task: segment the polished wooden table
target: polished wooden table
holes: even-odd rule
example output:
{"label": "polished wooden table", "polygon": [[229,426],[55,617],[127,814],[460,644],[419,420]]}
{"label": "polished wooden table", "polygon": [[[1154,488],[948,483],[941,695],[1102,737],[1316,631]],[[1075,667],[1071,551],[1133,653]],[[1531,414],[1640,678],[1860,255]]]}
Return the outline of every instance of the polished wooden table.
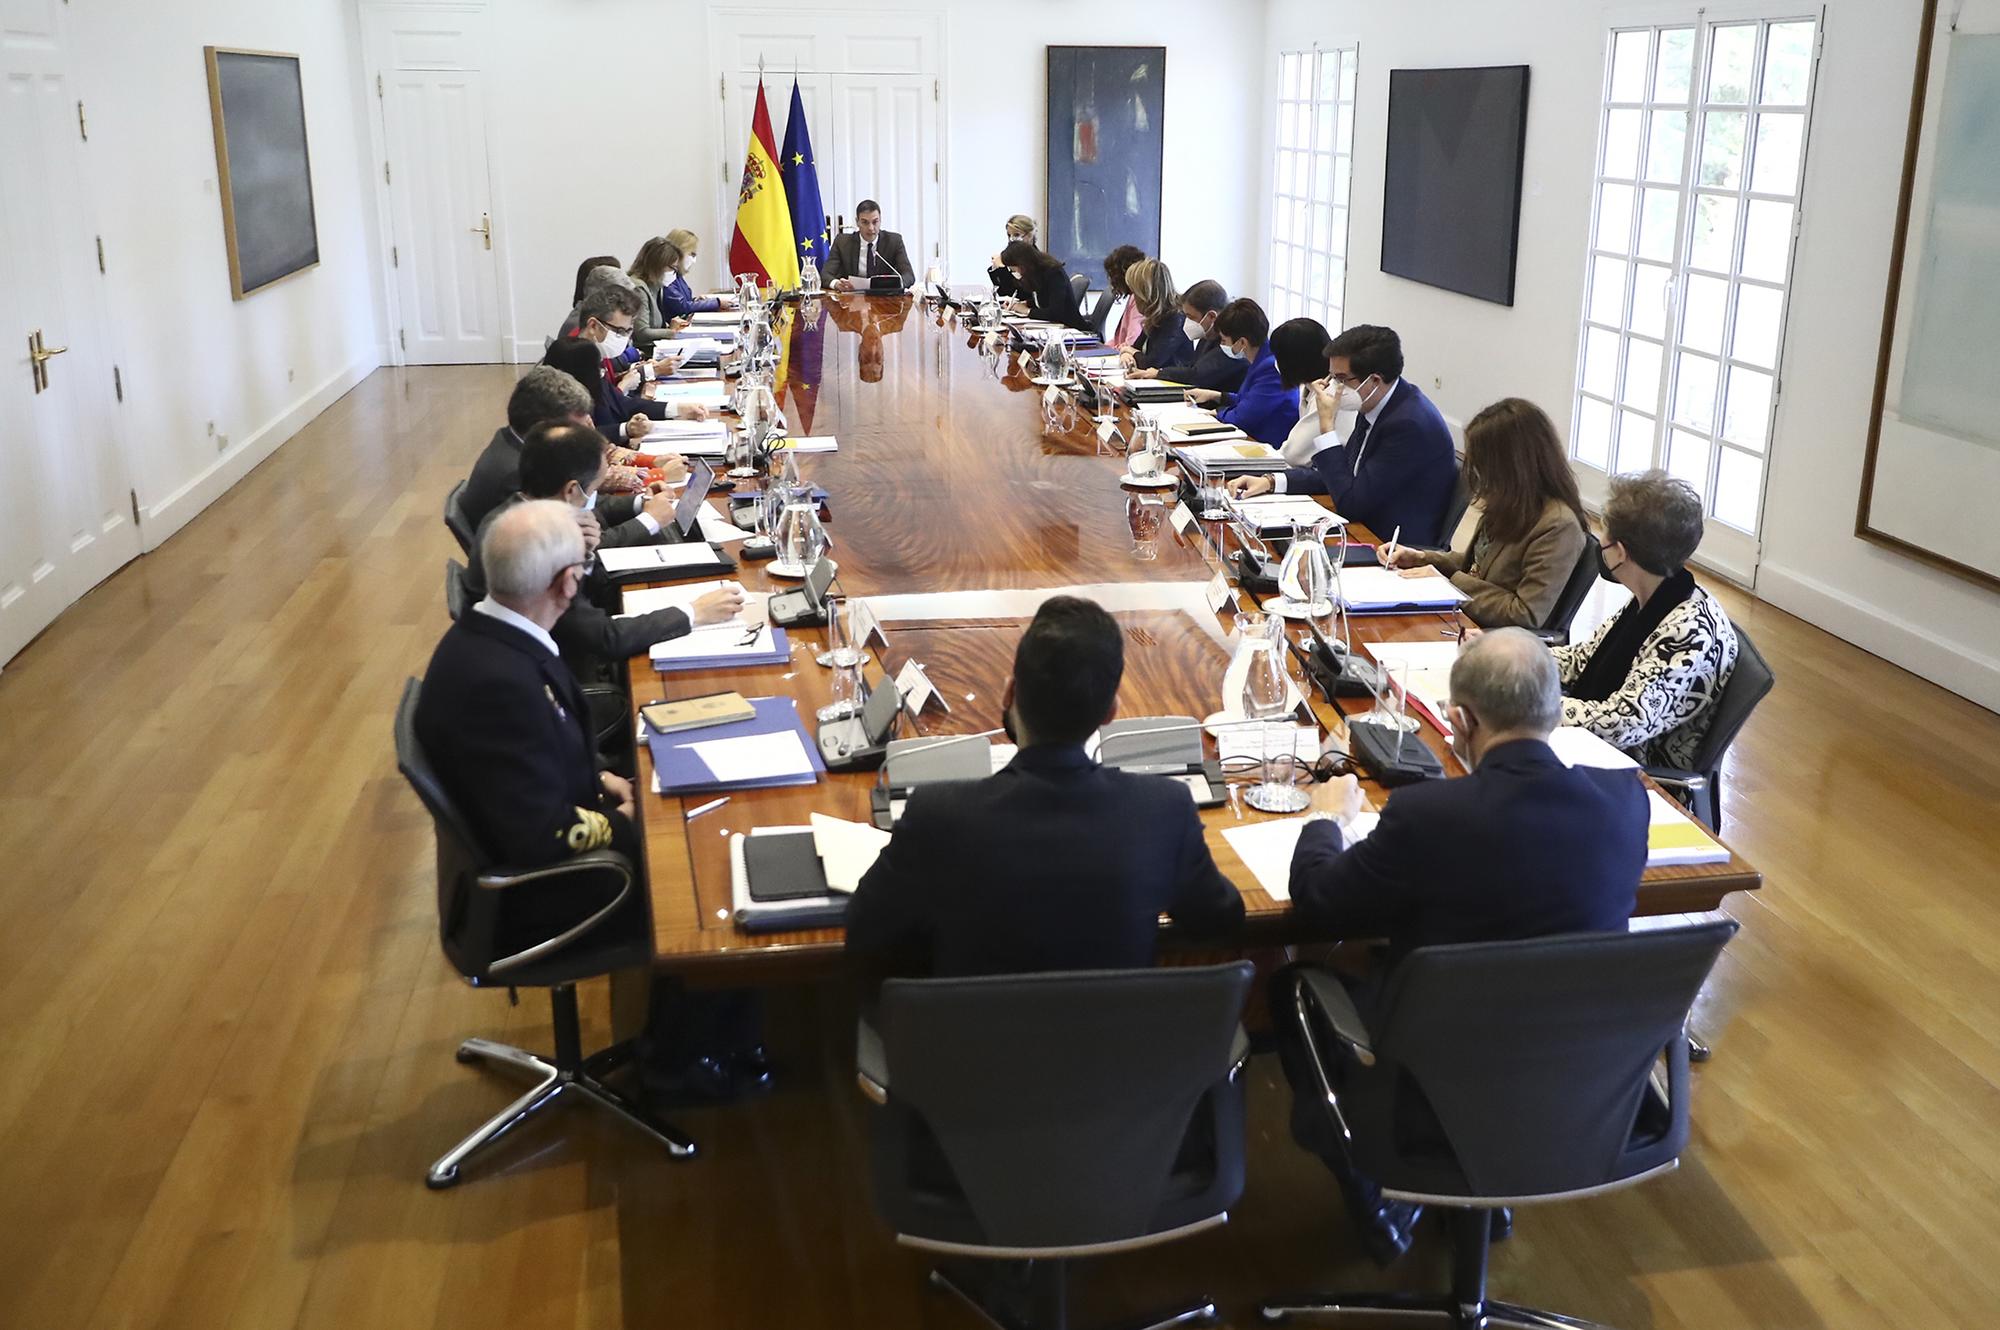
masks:
{"label": "polished wooden table", "polygon": [[[1219,522],[1176,532],[1166,505],[1119,487],[1123,455],[1102,454],[1088,413],[1052,419],[1020,362],[910,298],[841,296],[795,311],[782,390],[793,432],[837,435],[838,453],[800,457],[803,477],[829,491],[827,513],[842,590],[855,597],[1084,587],[1116,615],[1128,635],[1121,715],[1208,715],[1219,707],[1227,625],[1199,596],[1231,537]],[[728,836],[760,826],[803,824],[811,811],[866,822],[875,773],[832,774],[814,786],[734,792],[725,806],[689,821],[685,811],[713,798],[651,795],[651,755],[640,745],[640,800],[659,966],[698,981],[746,983],[824,973],[838,965],[842,934],[835,928],[747,935],[732,920]],[[925,712],[916,734],[976,733],[1000,725],[999,695],[1027,615],[1003,604],[926,615],[904,600],[907,617],[887,623],[890,644],[869,669],[870,680],[918,658],[952,710]],[[792,694],[810,730],[813,710],[829,700],[831,672],[815,664],[824,630],[791,629],[792,659],[781,665],[658,675],[644,655],[629,664],[634,704],[731,688],[747,696]],[[1648,870],[1638,896],[1638,914],[1671,914],[1713,909],[1729,892],[1758,888],[1760,874],[1733,854],[1728,863]],[[1288,907],[1259,886],[1220,833],[1262,814],[1228,805],[1204,813],[1211,851],[1246,899],[1246,946],[1310,940]],[[1427,614],[1356,620],[1356,641],[1436,640],[1456,616]],[[739,576],[747,591],[780,590],[794,584],[768,576],[762,563],[744,562]],[[1339,711],[1315,697],[1312,706],[1323,727],[1345,733]],[[1421,736],[1458,773],[1444,738],[1426,725]],[[1364,785],[1377,806],[1383,791]]]}

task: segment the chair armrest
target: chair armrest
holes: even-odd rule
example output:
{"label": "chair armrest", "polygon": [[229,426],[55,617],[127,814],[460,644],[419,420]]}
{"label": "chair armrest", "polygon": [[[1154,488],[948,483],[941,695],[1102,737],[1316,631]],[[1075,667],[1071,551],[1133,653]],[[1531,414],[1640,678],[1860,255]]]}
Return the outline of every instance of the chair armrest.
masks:
{"label": "chair armrest", "polygon": [[1329,1070],[1329,1059],[1318,1034],[1313,1010],[1316,1006],[1362,1065],[1373,1065],[1375,1058],[1367,1043],[1367,1033],[1349,995],[1332,974],[1303,967],[1293,972],[1290,996],[1293,1017],[1303,1045],[1305,1056],[1328,1118],[1347,1148],[1351,1148],[1353,1137],[1345,1118]]}
{"label": "chair armrest", "polygon": [[1376,1060],[1369,1042],[1371,1037],[1348,991],[1331,972],[1305,968],[1299,972],[1300,996],[1315,1005],[1335,1034],[1347,1047],[1362,1066],[1373,1066]]}
{"label": "chair armrest", "polygon": [[1230,1054],[1230,1077],[1233,1078],[1242,1071],[1253,1051],[1250,1038],[1239,1023],[1233,1036]]}
{"label": "chair armrest", "polygon": [[1661,766],[1646,766],[1644,770],[1656,783],[1672,790],[1693,794],[1707,788],[1709,782],[1705,776],[1691,771]]}
{"label": "chair armrest", "polygon": [[864,1095],[878,1105],[884,1105],[888,1102],[889,1080],[885,1052],[879,1031],[864,1012],[857,1020],[856,1076],[858,1085]]}
{"label": "chair armrest", "polygon": [[1540,628],[1530,628],[1529,632],[1546,645],[1552,647],[1567,644],[1569,639],[1568,629]]}
{"label": "chair armrest", "polygon": [[487,890],[570,890],[580,885],[598,881],[615,884],[616,890],[609,902],[560,934],[490,963],[485,972],[498,978],[513,969],[550,956],[591,933],[622,906],[636,889],[633,865],[622,853],[598,849],[549,866],[519,870],[499,868],[478,875],[477,886]]}

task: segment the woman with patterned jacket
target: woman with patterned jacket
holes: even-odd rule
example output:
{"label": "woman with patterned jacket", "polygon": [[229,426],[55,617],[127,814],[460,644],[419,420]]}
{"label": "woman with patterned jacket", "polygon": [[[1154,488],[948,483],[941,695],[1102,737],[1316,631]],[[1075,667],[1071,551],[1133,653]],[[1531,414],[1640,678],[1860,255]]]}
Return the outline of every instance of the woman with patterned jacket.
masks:
{"label": "woman with patterned jacket", "polygon": [[1686,482],[1655,470],[1611,479],[1599,542],[1600,576],[1629,588],[1635,600],[1584,643],[1555,648],[1563,687],[1562,723],[1586,729],[1647,765],[1687,768],[1713,717],[1713,705],[1735,664],[1738,639],[1721,604],[1695,582],[1685,565],[1703,535],[1703,506],[1699,494]]}

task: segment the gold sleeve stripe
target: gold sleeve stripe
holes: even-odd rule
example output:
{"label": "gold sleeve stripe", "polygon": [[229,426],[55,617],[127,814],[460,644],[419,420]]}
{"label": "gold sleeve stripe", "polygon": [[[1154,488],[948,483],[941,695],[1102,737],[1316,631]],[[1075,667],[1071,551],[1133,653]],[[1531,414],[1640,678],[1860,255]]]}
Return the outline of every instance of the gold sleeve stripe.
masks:
{"label": "gold sleeve stripe", "polygon": [[608,818],[603,813],[578,807],[574,809],[578,820],[559,835],[566,843],[571,853],[581,853],[610,846],[612,839],[612,828]]}

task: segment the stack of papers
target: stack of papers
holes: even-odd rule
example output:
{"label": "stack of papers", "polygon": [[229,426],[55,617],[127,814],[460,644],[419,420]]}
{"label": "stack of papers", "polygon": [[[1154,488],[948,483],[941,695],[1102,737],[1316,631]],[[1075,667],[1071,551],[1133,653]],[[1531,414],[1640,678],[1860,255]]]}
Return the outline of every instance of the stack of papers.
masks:
{"label": "stack of papers", "polygon": [[655,399],[664,402],[682,403],[692,401],[711,406],[720,406],[728,403],[729,391],[720,380],[681,381],[670,378],[655,383]]}
{"label": "stack of papers", "polygon": [[[1225,828],[1222,835],[1261,888],[1276,901],[1288,901],[1290,867],[1300,834],[1311,818],[1303,816],[1269,820],[1239,827]],[[1367,836],[1379,820],[1379,814],[1363,811],[1344,830],[1345,841],[1350,846]]]}
{"label": "stack of papers", "polygon": [[1358,613],[1399,612],[1428,609],[1453,609],[1468,597],[1435,569],[1425,569],[1415,576],[1406,576],[1395,570],[1378,567],[1342,569],[1341,588],[1343,600],[1350,611]]}
{"label": "stack of papers", "polygon": [[677,570],[693,569],[707,571],[721,561],[713,548],[701,541],[675,544],[641,545],[612,548],[600,548],[597,552],[598,561],[606,573],[614,575],[657,572],[664,577],[673,576]]}
{"label": "stack of papers", "polygon": [[1231,505],[1248,525],[1261,532],[1309,526],[1331,520],[1336,528],[1346,525],[1344,521],[1310,495],[1269,495],[1232,499]]}
{"label": "stack of papers", "polygon": [[[619,617],[632,617],[671,608],[687,611],[697,598],[734,583],[722,580],[709,580],[656,588],[626,589],[623,593],[623,610]],[[745,592],[743,617],[737,621],[739,636],[754,624],[768,622],[769,593]]]}
{"label": "stack of papers", "polygon": [[1551,748],[1565,765],[1573,768],[1579,766],[1607,769],[1636,769],[1639,765],[1633,758],[1586,730],[1576,727],[1563,726],[1553,731],[1549,740]]}
{"label": "stack of papers", "polygon": [[1286,464],[1281,455],[1267,444],[1248,440],[1239,434],[1234,440],[1208,441],[1178,446],[1173,449],[1174,455],[1185,464],[1203,472],[1235,474],[1256,474],[1285,470]]}
{"label": "stack of papers", "polygon": [[816,782],[825,768],[806,733],[793,700],[788,697],[748,698],[757,714],[750,720],[671,734],[649,734],[647,741],[654,761],[659,789],[666,794],[808,785]]}
{"label": "stack of papers", "polygon": [[1730,853],[1677,804],[1656,790],[1647,790],[1650,812],[1647,867],[1702,864],[1727,862]]}
{"label": "stack of papers", "polygon": [[656,343],[656,349],[663,346],[672,354],[680,356],[684,360],[689,357],[706,353],[720,354],[734,345],[735,337],[732,332],[726,340],[717,336],[684,333]]}
{"label": "stack of papers", "polygon": [[732,621],[695,629],[687,635],[652,645],[649,656],[655,669],[663,673],[700,669],[783,663],[790,658],[790,645],[784,629],[765,625]]}
{"label": "stack of papers", "polygon": [[1452,640],[1368,642],[1364,648],[1377,663],[1399,668],[1406,692],[1406,703],[1448,739],[1453,734],[1448,721],[1446,704],[1450,695],[1450,675],[1459,653],[1459,644]]}
{"label": "stack of papers", "polygon": [[705,505],[699,510],[698,519],[702,539],[712,544],[720,545],[749,539],[751,533],[723,516],[710,506]]}
{"label": "stack of papers", "polygon": [[724,327],[735,328],[740,322],[740,312],[732,310],[719,310],[693,313],[690,317],[690,326],[696,328],[711,328]]}

